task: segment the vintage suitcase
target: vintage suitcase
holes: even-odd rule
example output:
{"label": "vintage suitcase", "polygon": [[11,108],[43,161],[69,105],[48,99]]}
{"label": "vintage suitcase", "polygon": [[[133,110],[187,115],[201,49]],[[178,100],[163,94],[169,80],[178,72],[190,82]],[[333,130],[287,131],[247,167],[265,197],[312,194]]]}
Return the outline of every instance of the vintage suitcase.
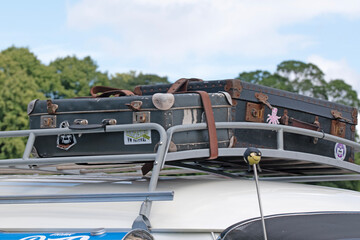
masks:
{"label": "vintage suitcase", "polygon": [[[200,90],[210,92],[218,92],[224,91],[229,93],[234,100],[231,113],[231,121],[242,122],[242,121],[266,123],[281,124],[308,129],[316,131],[321,131],[351,140],[355,140],[355,128],[357,124],[357,109],[352,107],[304,96],[297,94],[268,87],[253,84],[236,79],[230,80],[204,81],[197,79],[181,79],[173,84],[167,84],[143,86],[139,86],[135,88],[134,92],[139,95],[150,95],[159,92],[182,92]],[[285,150],[298,151],[316,154],[340,159],[352,162],[354,158],[354,152],[352,148],[341,149],[343,154],[335,155],[336,151],[345,146],[321,139],[314,139],[310,137],[295,134],[285,133],[284,146]],[[272,131],[248,130],[236,130],[235,133],[236,142],[235,147],[246,147],[251,146],[265,148],[276,149],[276,132]]]}
{"label": "vintage suitcase", "polygon": [[[31,102],[28,107],[31,129],[68,127],[77,124],[101,124],[104,120],[108,124],[126,124],[151,122],[161,124],[166,130],[173,125],[199,123],[204,122],[211,118],[204,109],[206,95],[210,101],[209,106],[213,112],[214,122],[226,122],[231,121],[231,97],[226,93],[203,93],[195,92],[183,94],[157,94],[150,96],[134,96],[106,97],[114,93],[100,95],[103,97],[89,98],[47,100],[36,100]],[[111,154],[146,153],[154,153],[160,138],[156,131],[127,131],[124,136],[123,132],[73,135],[69,134],[56,136],[37,137],[34,145],[39,157],[79,156],[88,155]],[[171,151],[179,151],[188,149],[209,148],[209,137],[208,130],[175,134],[171,147]],[[228,147],[233,134],[231,130],[215,130],[215,125],[213,124],[219,147]]]}

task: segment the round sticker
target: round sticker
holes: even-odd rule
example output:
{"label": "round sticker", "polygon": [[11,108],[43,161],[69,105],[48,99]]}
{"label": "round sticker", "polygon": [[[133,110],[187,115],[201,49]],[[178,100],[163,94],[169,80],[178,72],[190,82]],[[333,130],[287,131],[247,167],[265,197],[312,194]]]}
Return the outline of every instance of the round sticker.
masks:
{"label": "round sticker", "polygon": [[339,160],[343,161],[345,159],[346,153],[346,147],[345,145],[340,143],[336,143],[334,150],[334,154],[336,159]]}

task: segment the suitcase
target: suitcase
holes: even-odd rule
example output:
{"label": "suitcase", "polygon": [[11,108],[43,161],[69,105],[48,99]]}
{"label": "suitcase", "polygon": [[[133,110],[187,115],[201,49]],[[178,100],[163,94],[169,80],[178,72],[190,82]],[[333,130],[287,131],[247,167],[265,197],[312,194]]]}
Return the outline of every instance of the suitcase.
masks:
{"label": "suitcase", "polygon": [[[203,81],[199,79],[181,79],[173,84],[166,84],[142,86],[137,86],[134,90],[135,94],[140,95],[151,95],[158,92],[182,92],[200,90],[210,92],[218,92],[224,91],[230,94],[233,100],[231,121],[240,122],[244,121],[277,124],[281,124],[308,129],[316,131],[320,131],[351,140],[355,141],[355,128],[357,124],[357,109],[352,107],[304,96],[298,94],[263,86],[253,84],[236,79],[211,81]],[[351,162],[354,162],[354,150],[350,147],[341,145],[328,141],[290,133],[284,133],[284,149],[286,150],[317,154]],[[250,146],[262,148],[276,149],[277,145],[276,136],[276,132],[272,131],[254,130],[235,130],[235,143],[234,147],[246,147]],[[340,151],[339,155],[335,154]]]}
{"label": "suitcase", "polygon": [[[143,96],[132,96],[126,92],[130,96],[108,97],[116,92],[108,92],[100,97],[90,98],[43,100],[36,100],[31,102],[28,107],[28,112],[31,129],[69,127],[80,125],[100,124],[104,122],[108,124],[157,123],[167,129],[176,125],[206,122],[212,116],[207,116],[203,106],[205,101],[199,92],[179,94],[159,94]],[[88,155],[150,153],[155,151],[160,138],[157,131],[132,131],[109,133],[79,134],[81,135],[66,134],[55,136],[45,136],[37,137],[34,146],[39,157],[84,156]],[[178,151],[190,149],[209,148],[210,140],[208,130],[178,133],[174,135],[171,151]],[[231,121],[231,97],[226,93],[210,93],[202,92],[210,99],[215,122],[226,122]],[[218,147],[228,147],[233,134],[232,130],[218,130],[214,128],[218,141]]]}

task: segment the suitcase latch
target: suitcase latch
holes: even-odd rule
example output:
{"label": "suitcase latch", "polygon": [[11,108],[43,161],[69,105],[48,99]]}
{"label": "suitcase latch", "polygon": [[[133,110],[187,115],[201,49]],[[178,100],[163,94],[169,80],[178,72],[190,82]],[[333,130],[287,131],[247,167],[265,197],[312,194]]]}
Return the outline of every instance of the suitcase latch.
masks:
{"label": "suitcase latch", "polygon": [[255,93],[255,97],[262,103],[269,107],[269,109],[271,109],[272,111],[273,108],[269,102],[268,101],[268,96],[266,94],[260,93]]}
{"label": "suitcase latch", "polygon": [[260,122],[260,123],[264,122],[264,112],[265,108],[263,104],[260,104],[248,102],[247,104],[246,111],[245,121],[256,122]]}
{"label": "suitcase latch", "polygon": [[331,114],[332,114],[334,118],[339,120],[341,119],[349,123],[353,123],[352,122],[351,120],[346,118],[342,116],[342,113],[336,110],[331,110]]}
{"label": "suitcase latch", "polygon": [[142,101],[133,101],[129,104],[124,104],[127,105],[131,110],[136,111],[140,111],[141,107],[143,103]]}
{"label": "suitcase latch", "polygon": [[75,119],[74,122],[74,124],[79,125],[88,125],[88,120],[86,119]]}
{"label": "suitcase latch", "polygon": [[55,114],[57,109],[58,109],[58,105],[57,104],[53,104],[51,100],[47,100],[47,110],[48,114]]}
{"label": "suitcase latch", "polygon": [[345,138],[346,128],[346,123],[344,122],[342,122],[338,120],[332,120],[331,129],[331,134],[339,137]]}
{"label": "suitcase latch", "polygon": [[331,134],[340,137],[345,138],[346,128],[346,122],[351,123],[352,121],[348,119],[343,117],[341,112],[340,112],[336,110],[331,110],[331,113],[336,120],[332,120],[331,129]]}
{"label": "suitcase latch", "polygon": [[150,121],[150,112],[133,112],[133,123],[149,123]]}
{"label": "suitcase latch", "polygon": [[54,115],[43,115],[45,116],[41,116],[40,121],[40,128],[55,128],[56,126],[56,116]]}

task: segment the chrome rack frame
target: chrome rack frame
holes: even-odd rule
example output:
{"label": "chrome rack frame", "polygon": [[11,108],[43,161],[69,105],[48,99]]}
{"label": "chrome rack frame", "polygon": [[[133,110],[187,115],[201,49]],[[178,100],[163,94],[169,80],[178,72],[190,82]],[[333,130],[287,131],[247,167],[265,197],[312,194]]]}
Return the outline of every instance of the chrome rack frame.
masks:
{"label": "chrome rack frame", "polygon": [[[163,127],[154,123],[143,123],[139,124],[110,125],[106,127],[106,132],[119,132],[133,130],[156,130],[160,136],[159,146],[156,153],[146,154],[107,155],[95,156],[79,156],[44,158],[31,158],[30,156],[36,137],[63,134],[77,134],[104,133],[104,129],[73,130],[66,128],[8,131],[0,132],[0,138],[23,137],[29,137],[22,158],[16,159],[0,160],[0,168],[10,168],[17,169],[38,170],[45,165],[44,171],[63,174],[75,174],[64,170],[52,170],[45,167],[49,165],[68,163],[134,163],[155,162],[148,188],[148,192],[101,195],[95,194],[64,195],[22,196],[0,196],[0,204],[19,203],[64,202],[86,202],[133,201],[143,201],[139,214],[133,224],[133,228],[147,229],[151,227],[149,219],[152,201],[165,201],[173,199],[173,192],[155,192],[160,172],[165,163],[186,168],[191,168],[210,173],[231,177],[239,177],[239,176],[209,168],[204,168],[182,163],[196,159],[205,159],[209,157],[209,149],[201,149],[167,153],[173,136],[178,132],[204,130],[208,128],[206,123],[173,126],[166,131]],[[263,157],[278,158],[293,161],[303,161],[330,166],[338,169],[342,169],[355,174],[347,175],[296,176],[276,177],[263,177],[262,180],[305,182],[335,180],[360,180],[360,166],[355,164],[328,157],[307,153],[284,150],[284,133],[293,133],[323,139],[332,142],[342,143],[353,148],[359,152],[360,144],[346,139],[319,132],[293,127],[281,125],[273,125],[261,123],[235,122],[234,123],[216,123],[216,129],[251,129],[273,131],[277,131],[277,149],[261,149]],[[219,148],[219,157],[242,157],[246,148]]]}
{"label": "chrome rack frame", "polygon": [[[360,180],[360,165],[344,161],[341,161],[334,158],[307,153],[284,150],[284,133],[292,133],[326,140],[332,142],[341,143],[354,148],[356,151],[360,151],[360,144],[349,140],[324,133],[290,126],[261,123],[239,122],[218,122],[215,129],[237,129],[268,130],[277,132],[277,149],[260,149],[263,157],[277,158],[292,161],[304,161],[333,167],[339,169],[345,170],[355,174],[333,175],[296,176],[276,177],[262,177],[261,180],[277,181],[298,182],[334,181],[355,180]],[[171,140],[174,134],[181,132],[201,130],[207,129],[206,123],[198,123],[200,124],[179,125],[172,127],[167,130],[168,139],[166,147],[166,164],[171,165],[196,169],[201,171],[213,173],[227,177],[239,177],[229,173],[216,171],[210,168],[204,168],[194,165],[179,163],[179,160],[187,160],[196,159],[193,157],[206,159],[209,155],[209,149],[201,149],[177,152],[168,152]],[[247,148],[219,148],[219,157],[225,157],[242,156]]]}
{"label": "chrome rack frame", "polygon": [[[154,130],[158,132],[160,136],[159,146],[157,152],[152,154],[138,154],[116,155],[85,156],[69,157],[39,158],[30,158],[31,151],[33,147],[36,137],[41,136],[57,135],[62,134],[77,134],[100,133],[104,133],[105,129],[77,130],[72,130],[67,128],[45,129],[28,130],[8,131],[0,132],[0,138],[23,137],[29,137],[22,158],[16,159],[0,160],[0,168],[32,169],[34,165],[38,167],[42,165],[68,163],[89,163],[93,162],[100,163],[107,163],[111,162],[118,163],[154,162],[154,165],[151,178],[149,183],[148,192],[138,193],[102,194],[53,195],[46,195],[38,196],[34,195],[14,196],[0,196],[0,204],[19,203],[39,203],[90,202],[138,201],[143,201],[139,215],[135,220],[133,224],[133,228],[137,228],[148,229],[150,226],[149,217],[151,209],[152,201],[164,201],[173,200],[173,192],[155,192],[161,168],[164,162],[167,137],[165,130],[159,124],[151,123],[146,123],[142,124],[134,124],[114,125],[106,127],[106,132],[118,132],[136,130]],[[59,173],[68,173],[65,171],[49,171]]]}

